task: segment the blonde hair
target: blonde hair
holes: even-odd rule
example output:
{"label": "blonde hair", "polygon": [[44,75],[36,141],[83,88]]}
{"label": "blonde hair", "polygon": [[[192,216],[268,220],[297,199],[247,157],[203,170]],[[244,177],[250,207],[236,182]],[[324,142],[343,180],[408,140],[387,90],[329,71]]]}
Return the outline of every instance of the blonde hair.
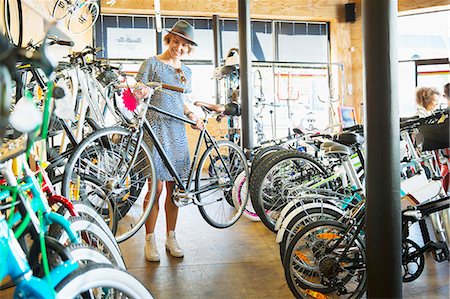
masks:
{"label": "blonde hair", "polygon": [[433,101],[433,95],[440,95],[440,94],[437,89],[433,88],[423,87],[417,89],[416,94],[416,103],[421,106],[425,108],[427,108]]}
{"label": "blonde hair", "polygon": [[[164,36],[163,40],[164,44],[168,46],[171,40],[171,38],[176,36],[175,34],[169,32],[169,33]],[[191,43],[180,36],[177,36],[178,37],[180,38],[188,44],[188,54],[189,54],[193,51],[193,47]]]}

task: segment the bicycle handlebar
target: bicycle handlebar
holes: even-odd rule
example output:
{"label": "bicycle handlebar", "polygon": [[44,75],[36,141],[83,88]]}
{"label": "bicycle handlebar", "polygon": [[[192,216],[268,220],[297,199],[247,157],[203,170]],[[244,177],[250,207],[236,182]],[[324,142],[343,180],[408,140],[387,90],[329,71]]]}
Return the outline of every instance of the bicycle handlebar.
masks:
{"label": "bicycle handlebar", "polygon": [[[151,88],[161,88],[171,90],[176,92],[185,93],[185,89],[180,87],[167,84],[159,82],[149,82],[145,83],[143,82],[139,82]],[[118,87],[123,88],[131,88],[140,87],[140,85],[136,84],[134,85],[122,84]]]}
{"label": "bicycle handlebar", "polygon": [[419,125],[424,125],[428,124],[430,125],[435,123],[438,122],[441,117],[445,115],[449,116],[448,115],[449,109],[444,109],[446,110],[440,110],[434,111],[432,115],[426,117],[414,118],[406,120],[407,121],[400,122],[400,129],[402,130],[415,128],[421,126]]}
{"label": "bicycle handlebar", "polygon": [[342,131],[347,132],[359,132],[363,131],[364,128],[363,125],[355,125],[353,126],[347,127],[342,129]]}
{"label": "bicycle handlebar", "polygon": [[56,40],[52,40],[50,43],[50,45],[52,45],[57,44],[57,45],[73,47],[74,46],[74,42],[72,41],[70,41],[57,39]]}

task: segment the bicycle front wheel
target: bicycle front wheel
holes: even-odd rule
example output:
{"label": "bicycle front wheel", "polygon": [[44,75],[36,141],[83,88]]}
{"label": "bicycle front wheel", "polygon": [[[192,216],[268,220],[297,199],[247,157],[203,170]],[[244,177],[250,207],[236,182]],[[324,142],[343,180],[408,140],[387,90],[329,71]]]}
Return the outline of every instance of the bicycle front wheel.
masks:
{"label": "bicycle front wheel", "polygon": [[151,294],[142,284],[142,283],[129,273],[107,264],[96,264],[93,263],[84,265],[72,273],[59,283],[55,289],[56,293],[56,298],[150,298],[154,298]]}
{"label": "bicycle front wheel", "polygon": [[[199,202],[199,210],[204,219],[212,226],[218,228],[225,228],[234,224],[242,214],[247,203],[248,199],[247,193],[239,201],[234,202],[232,196],[232,189],[239,174],[244,173],[248,178],[249,172],[245,156],[240,148],[235,144],[229,141],[223,140],[217,142],[217,146],[212,146],[206,149],[200,160],[197,170],[196,177],[196,188],[197,198]],[[241,187],[248,190],[248,181],[246,180]]]}
{"label": "bicycle front wheel", "polygon": [[[150,151],[144,142],[138,143],[136,134],[126,129],[118,127],[112,127],[99,130],[95,132],[81,142],[66,165],[62,186],[62,194],[72,202],[80,201],[91,206],[101,215],[109,215],[107,200],[112,202],[116,230],[115,235],[118,242],[124,241],[136,233],[145,222],[150,212],[155,197],[156,183],[156,175],[152,157],[150,155]],[[137,149],[138,152],[130,171],[126,173]]]}
{"label": "bicycle front wheel", "polygon": [[99,7],[96,1],[87,1],[81,5],[74,10],[68,22],[68,28],[72,33],[77,34],[81,34],[87,31],[94,25],[98,18],[100,12]]}
{"label": "bicycle front wheel", "polygon": [[52,11],[52,15],[55,19],[60,20],[66,17],[69,12],[69,10],[72,5],[73,4],[69,1],[71,0],[57,0],[54,6]]}

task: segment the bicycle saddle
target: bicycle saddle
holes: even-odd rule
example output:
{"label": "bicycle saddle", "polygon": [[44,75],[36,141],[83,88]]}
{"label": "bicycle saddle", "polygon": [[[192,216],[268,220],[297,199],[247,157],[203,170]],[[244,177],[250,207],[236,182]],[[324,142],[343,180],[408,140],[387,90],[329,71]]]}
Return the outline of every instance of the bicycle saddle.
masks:
{"label": "bicycle saddle", "polygon": [[348,156],[352,154],[352,150],[348,147],[342,144],[334,142],[329,142],[334,144],[329,144],[329,146],[323,149],[326,155],[330,155],[334,154],[340,156]]}
{"label": "bicycle saddle", "polygon": [[239,104],[235,103],[229,103],[224,105],[224,110],[225,108],[224,114],[232,116],[240,116],[241,114],[241,108]]}
{"label": "bicycle saddle", "polygon": [[320,149],[325,151],[328,148],[334,145],[338,144],[338,143],[331,141],[327,141],[323,142],[320,146]]}
{"label": "bicycle saddle", "polygon": [[358,145],[358,146],[363,144],[364,142],[364,137],[361,135],[357,133],[353,132],[344,132],[339,134],[338,134],[335,140],[335,141],[348,146]]}

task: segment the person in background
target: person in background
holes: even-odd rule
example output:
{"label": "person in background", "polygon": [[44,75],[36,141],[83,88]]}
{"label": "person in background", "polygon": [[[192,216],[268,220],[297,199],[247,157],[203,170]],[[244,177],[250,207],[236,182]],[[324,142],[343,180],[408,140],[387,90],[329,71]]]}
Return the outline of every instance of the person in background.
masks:
{"label": "person in background", "polygon": [[449,108],[450,110],[450,83],[446,83],[448,84],[444,85],[444,93],[443,95],[444,97],[447,101],[447,108]]}
{"label": "person in background", "polygon": [[440,94],[435,88],[421,87],[416,90],[416,98],[417,110],[416,114],[421,117],[425,117],[431,115],[432,111],[435,110],[439,100]]}
{"label": "person in background", "polygon": [[[184,115],[197,123],[192,128],[202,130],[204,126],[203,122],[185,105],[185,94],[191,92],[191,81],[192,73],[190,69],[181,62],[181,58],[190,53],[196,44],[194,40],[194,29],[187,21],[181,20],[176,23],[164,38],[167,49],[161,54],[150,58],[144,61],[136,77],[136,81],[144,83],[154,81],[184,88],[185,93],[175,92],[167,90],[163,92],[156,90],[151,99],[152,105],[180,116]],[[165,247],[173,257],[184,257],[184,252],[180,247],[175,237],[175,230],[178,214],[178,208],[174,203],[172,198],[174,186],[174,180],[157,151],[153,149],[152,153],[156,171],[157,181],[156,197],[149,216],[145,224],[146,229],[145,246],[145,256],[148,261],[160,261],[160,256],[157,249],[154,231],[159,211],[159,198],[162,192],[164,184],[166,188],[165,211],[166,217],[166,238]],[[147,115],[148,121],[162,145],[179,176],[183,179],[188,178],[190,166],[190,157],[187,136],[184,123],[149,109]],[[141,88],[137,88],[134,93],[138,99],[147,98],[149,90],[142,84]],[[151,147],[151,141],[147,133],[143,140]],[[150,192],[147,192],[146,203],[148,204]]]}

